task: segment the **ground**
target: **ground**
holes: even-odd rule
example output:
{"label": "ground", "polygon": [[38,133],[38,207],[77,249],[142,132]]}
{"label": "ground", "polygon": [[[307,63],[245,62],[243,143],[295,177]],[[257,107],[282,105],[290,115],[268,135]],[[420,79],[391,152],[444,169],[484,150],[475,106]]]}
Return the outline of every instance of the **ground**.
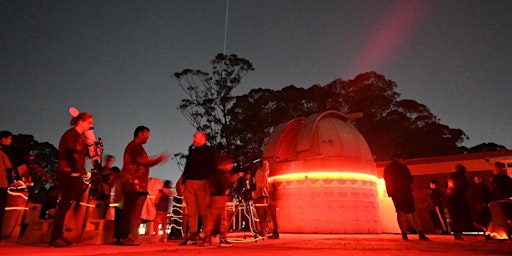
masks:
{"label": "ground", "polygon": [[228,248],[217,246],[218,240],[213,239],[213,245],[207,248],[199,246],[180,246],[178,240],[172,240],[165,242],[161,242],[151,237],[141,237],[142,245],[138,246],[124,247],[107,244],[100,245],[81,243],[68,248],[55,248],[44,245],[26,245],[16,240],[0,241],[0,255],[13,255],[68,256],[91,255],[114,256],[131,255],[135,256],[206,255],[210,256],[223,255],[256,256],[267,255],[292,256],[335,255],[385,255],[398,255],[402,256],[417,255],[426,255],[430,256],[443,255],[457,256],[486,255],[512,255],[512,241],[501,242],[491,241],[485,241],[482,236],[466,236],[464,241],[454,241],[451,236],[441,235],[430,235],[431,241],[419,241],[416,236],[411,235],[409,241],[403,241],[399,235],[395,234],[351,235],[344,234],[334,235],[306,234],[281,234],[281,238],[277,240],[260,240],[256,242],[244,240],[242,236],[232,237],[233,246]]}

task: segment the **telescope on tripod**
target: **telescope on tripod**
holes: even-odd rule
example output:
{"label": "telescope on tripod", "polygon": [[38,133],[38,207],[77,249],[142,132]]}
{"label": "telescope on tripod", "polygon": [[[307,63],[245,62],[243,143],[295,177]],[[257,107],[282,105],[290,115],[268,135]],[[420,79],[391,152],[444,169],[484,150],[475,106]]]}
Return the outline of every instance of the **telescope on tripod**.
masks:
{"label": "telescope on tripod", "polygon": [[230,172],[231,174],[240,173],[244,174],[239,178],[238,178],[231,189],[231,194],[233,197],[233,214],[230,219],[233,226],[233,230],[244,231],[248,231],[255,240],[256,241],[262,238],[259,234],[259,219],[253,200],[253,193],[256,189],[256,185],[255,176],[256,172],[262,165],[261,159],[257,159],[251,162],[243,164],[235,164],[234,168]]}

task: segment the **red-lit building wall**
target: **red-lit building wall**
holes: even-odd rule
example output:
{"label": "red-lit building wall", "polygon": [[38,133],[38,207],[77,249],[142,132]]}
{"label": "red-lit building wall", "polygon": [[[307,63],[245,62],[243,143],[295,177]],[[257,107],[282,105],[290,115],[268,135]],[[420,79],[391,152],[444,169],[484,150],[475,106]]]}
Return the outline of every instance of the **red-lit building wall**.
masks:
{"label": "red-lit building wall", "polygon": [[367,144],[362,136],[354,127],[347,123],[347,117],[341,113],[333,111],[329,111],[304,118],[298,118],[281,124],[275,128],[266,145],[264,157],[270,164],[270,182],[278,210],[279,227],[281,232],[310,233],[381,233],[381,216],[378,195],[379,181],[377,177],[377,171]]}

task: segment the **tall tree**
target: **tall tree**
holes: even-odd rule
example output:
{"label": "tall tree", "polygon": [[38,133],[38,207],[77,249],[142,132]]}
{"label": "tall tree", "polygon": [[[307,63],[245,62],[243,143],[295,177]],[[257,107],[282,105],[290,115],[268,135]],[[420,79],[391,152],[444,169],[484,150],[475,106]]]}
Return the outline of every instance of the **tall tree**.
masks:
{"label": "tall tree", "polygon": [[338,101],[333,97],[332,93],[324,87],[317,85],[312,86],[309,88],[300,88],[290,85],[278,91],[274,91],[269,89],[253,89],[246,94],[236,97],[236,101],[228,112],[233,123],[229,132],[236,143],[234,145],[236,158],[242,161],[249,161],[261,157],[263,153],[263,148],[269,135],[273,130],[274,126],[297,117],[305,117],[309,115],[331,109],[339,103],[333,104]]}
{"label": "tall tree", "polygon": [[232,125],[232,121],[227,113],[233,103],[234,98],[232,95],[233,90],[241,84],[242,78],[254,69],[251,62],[234,54],[231,55],[219,54],[211,61],[212,68],[211,73],[204,72],[200,70],[196,70],[186,69],[173,75],[182,89],[187,94],[187,98],[181,101],[178,108],[193,127],[198,130],[205,131],[208,135],[208,141],[219,150],[228,153],[232,153],[233,148],[231,144],[233,140],[230,133],[225,132]]}
{"label": "tall tree", "polygon": [[396,83],[375,72],[368,72],[359,75],[348,81],[338,79],[324,86],[315,85],[306,89],[289,86],[277,91],[259,89],[251,90],[248,94],[237,97],[236,102],[229,111],[230,117],[233,121],[232,137],[237,139],[236,153],[253,157],[261,155],[267,138],[274,126],[297,117],[306,117],[312,114],[329,110],[337,110],[345,113],[362,112],[364,117],[351,121],[366,139],[377,161],[388,160],[396,151],[401,150],[409,157],[419,157],[463,153],[465,148],[459,146],[467,137],[461,129],[453,129],[439,122],[438,118],[425,105],[409,99],[400,99],[400,95],[396,90]]}

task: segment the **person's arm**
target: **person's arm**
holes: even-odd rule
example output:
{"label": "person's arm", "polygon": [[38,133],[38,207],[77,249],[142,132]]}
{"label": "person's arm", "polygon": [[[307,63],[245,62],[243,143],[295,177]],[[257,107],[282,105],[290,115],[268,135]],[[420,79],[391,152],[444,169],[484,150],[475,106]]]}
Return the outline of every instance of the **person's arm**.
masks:
{"label": "person's arm", "polygon": [[159,190],[159,193],[158,193],[154,202],[155,205],[157,205],[162,195],[162,190]]}
{"label": "person's arm", "polygon": [[151,167],[160,163],[167,160],[169,157],[169,153],[165,152],[155,157],[146,157],[145,154],[137,154],[137,155],[134,159],[135,163],[138,165],[142,165]]}

